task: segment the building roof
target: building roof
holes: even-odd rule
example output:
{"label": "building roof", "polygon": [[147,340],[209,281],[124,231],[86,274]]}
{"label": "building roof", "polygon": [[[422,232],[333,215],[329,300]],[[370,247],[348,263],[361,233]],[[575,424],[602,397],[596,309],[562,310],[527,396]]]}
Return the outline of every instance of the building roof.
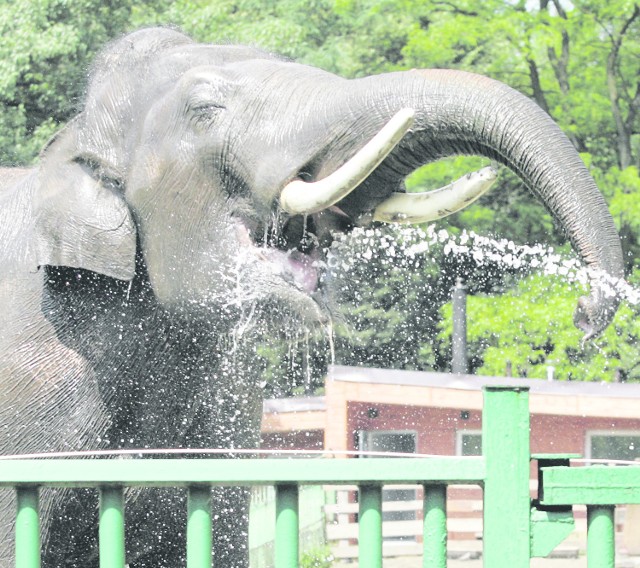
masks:
{"label": "building roof", "polygon": [[263,402],[263,412],[268,413],[293,412],[320,411],[325,410],[326,406],[325,397],[321,396],[315,396],[313,397],[300,397],[290,398],[268,399]]}
{"label": "building roof", "polygon": [[613,398],[640,398],[640,384],[628,383],[585,382],[575,381],[550,381],[539,379],[531,379],[457,374],[357,367],[334,365],[329,368],[327,380],[390,385],[431,387],[464,390],[481,390],[485,386],[527,386],[532,393],[573,396],[591,396]]}
{"label": "building roof", "polygon": [[266,400],[264,404],[263,431],[282,431],[323,429],[328,421],[335,421],[346,401],[425,407],[451,408],[481,411],[483,406],[483,386],[527,386],[530,390],[529,408],[532,414],[636,419],[640,418],[640,384],[551,381],[536,379],[513,378],[383,369],[334,365],[329,368],[326,383],[326,396]]}

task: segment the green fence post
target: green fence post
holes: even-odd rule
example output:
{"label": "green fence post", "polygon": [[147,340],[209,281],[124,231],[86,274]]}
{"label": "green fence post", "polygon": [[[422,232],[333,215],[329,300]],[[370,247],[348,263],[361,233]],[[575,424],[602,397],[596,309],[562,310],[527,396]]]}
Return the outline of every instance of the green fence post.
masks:
{"label": "green fence post", "polygon": [[40,532],[38,487],[19,487],[17,490],[17,511],[15,531],[15,556],[16,566],[20,568],[40,568]]}
{"label": "green fence post", "polygon": [[423,547],[423,568],[446,568],[447,562],[447,528],[446,505],[446,485],[425,485],[423,489],[424,491],[424,508]]}
{"label": "green fence post", "polygon": [[359,527],[358,549],[359,565],[363,568],[382,568],[382,486],[374,485],[376,486],[359,486],[359,517],[358,521]]}
{"label": "green fence post", "polygon": [[499,387],[489,386],[484,388],[484,404],[482,420],[482,445],[486,468],[484,489],[483,564],[485,568],[521,568],[530,566],[530,505],[529,485],[530,469],[528,387]]}
{"label": "green fence post", "polygon": [[124,568],[125,562],[124,519],[124,508],[123,489],[119,487],[101,487],[100,492],[99,548],[100,554],[99,564],[101,568]]}
{"label": "green fence post", "polygon": [[299,513],[298,509],[299,495],[297,485],[276,485],[276,517],[275,540],[275,568],[297,568],[299,559]]}
{"label": "green fence post", "polygon": [[614,568],[615,562],[615,539],[614,506],[597,506],[587,505],[587,563],[589,568]]}
{"label": "green fence post", "polygon": [[212,529],[211,506],[211,486],[191,486],[188,491],[187,546],[187,568],[211,568],[212,562]]}

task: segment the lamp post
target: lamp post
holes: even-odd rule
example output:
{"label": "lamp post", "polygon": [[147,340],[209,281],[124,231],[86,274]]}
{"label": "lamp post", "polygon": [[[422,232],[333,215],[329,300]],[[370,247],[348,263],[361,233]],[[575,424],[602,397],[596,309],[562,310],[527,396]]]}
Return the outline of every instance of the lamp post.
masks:
{"label": "lamp post", "polygon": [[463,374],[468,373],[467,349],[467,327],[466,302],[467,290],[463,283],[461,278],[458,278],[452,294],[453,320],[452,347],[452,373]]}

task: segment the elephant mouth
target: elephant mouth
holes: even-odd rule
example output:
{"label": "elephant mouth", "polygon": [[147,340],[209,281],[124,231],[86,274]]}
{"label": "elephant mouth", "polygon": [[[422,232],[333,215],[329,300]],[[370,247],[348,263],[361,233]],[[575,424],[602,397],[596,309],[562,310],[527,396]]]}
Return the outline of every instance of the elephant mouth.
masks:
{"label": "elephant mouth", "polygon": [[318,290],[321,279],[321,274],[326,264],[319,256],[315,257],[296,250],[284,252],[277,249],[272,249],[267,252],[267,258],[284,280],[292,285],[299,290],[307,294],[311,295]]}
{"label": "elephant mouth", "polygon": [[327,253],[333,242],[335,233],[348,233],[354,226],[352,220],[335,205],[316,214],[291,216],[281,215],[274,215],[275,221],[269,225],[257,226],[244,220],[238,220],[237,225],[238,240],[250,253],[253,258],[267,266],[270,273],[277,276],[297,290],[311,296],[319,292],[327,266]]}

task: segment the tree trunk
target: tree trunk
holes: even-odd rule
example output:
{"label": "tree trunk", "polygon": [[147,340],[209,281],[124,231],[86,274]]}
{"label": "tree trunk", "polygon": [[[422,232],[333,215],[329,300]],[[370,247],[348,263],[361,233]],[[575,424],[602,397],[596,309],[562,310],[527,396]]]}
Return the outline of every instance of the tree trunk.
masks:
{"label": "tree trunk", "polygon": [[610,102],[613,116],[616,128],[618,156],[618,162],[621,169],[625,169],[633,163],[631,147],[631,133],[627,127],[627,121],[624,119],[620,105],[620,97],[618,92],[615,68],[616,68],[618,50],[614,49],[609,55],[607,62],[607,83]]}
{"label": "tree trunk", "polygon": [[[619,92],[617,78],[618,60],[621,47],[627,32],[632,24],[640,15],[640,6],[636,4],[632,13],[623,25],[618,34],[610,36],[612,45],[611,50],[608,56],[606,69],[608,92],[616,129],[618,153],[618,160],[621,170],[633,165],[633,155],[631,145],[631,137],[636,115],[640,106],[640,83],[637,84],[635,96],[631,97]],[[622,97],[626,98],[629,110],[625,119],[620,103]]]}
{"label": "tree trunk", "polygon": [[533,92],[534,99],[541,108],[550,115],[548,104],[546,100],[546,97],[542,88],[537,63],[531,58],[527,58],[527,62],[529,70],[529,75]]}
{"label": "tree trunk", "polygon": [[[563,114],[569,118],[571,127],[575,125],[572,116],[568,99],[570,92],[570,82],[568,68],[570,57],[570,38],[566,28],[561,31],[562,42],[560,55],[557,54],[555,48],[550,46],[547,50],[547,54],[562,95],[562,104]],[[583,141],[576,136],[575,132],[571,130],[566,134],[574,146],[578,151],[584,151],[585,147]],[[566,21],[568,20],[567,14],[559,0],[551,0],[560,18]],[[540,5],[540,10],[547,10],[549,6],[549,0],[541,0]]]}

